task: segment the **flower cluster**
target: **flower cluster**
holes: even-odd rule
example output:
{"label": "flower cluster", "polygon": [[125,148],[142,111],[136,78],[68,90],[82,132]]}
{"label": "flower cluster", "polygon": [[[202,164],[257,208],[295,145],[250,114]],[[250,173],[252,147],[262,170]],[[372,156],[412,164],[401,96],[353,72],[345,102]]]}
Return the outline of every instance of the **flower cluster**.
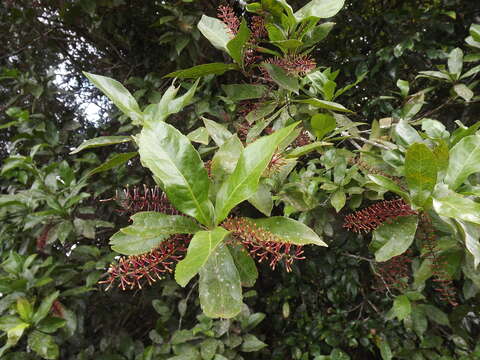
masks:
{"label": "flower cluster", "polygon": [[[316,66],[315,60],[308,55],[291,55],[281,58],[276,57],[265,60],[265,62],[271,64],[276,65],[283,69],[287,74],[294,76],[305,75],[314,70]],[[269,75],[265,70],[263,74],[266,79],[269,79]]]}
{"label": "flower cluster", "polygon": [[283,261],[287,272],[292,272],[292,265],[295,260],[301,260],[305,259],[302,246],[289,243],[282,242],[280,238],[274,234],[258,226],[248,219],[239,217],[234,217],[227,220],[221,224],[226,229],[232,232],[234,240],[239,241],[248,252],[260,262],[267,262],[272,269],[275,269],[279,262]]}
{"label": "flower cluster", "polygon": [[455,307],[459,304],[456,300],[456,292],[451,277],[446,270],[446,266],[447,264],[444,258],[439,252],[437,245],[437,237],[430,218],[427,213],[421,213],[418,237],[423,240],[424,258],[430,259],[432,273],[433,275],[434,288],[439,294],[441,300],[446,302]]}
{"label": "flower cluster", "polygon": [[403,291],[408,287],[408,283],[411,277],[411,269],[410,265],[412,261],[410,257],[410,251],[408,251],[404,254],[396,256],[385,262],[379,262],[375,264],[376,276],[376,283],[375,289],[379,291],[390,291],[394,290]]}
{"label": "flower cluster", "polygon": [[136,187],[130,188],[128,187],[121,192],[116,193],[115,197],[101,201],[112,201],[110,200],[118,201],[123,208],[118,211],[121,213],[128,214],[132,214],[143,211],[152,211],[159,212],[171,215],[180,215],[181,213],[175,209],[168,199],[165,193],[161,191],[158,187],[150,188],[145,185],[144,184],[143,189]]}
{"label": "flower cluster", "polygon": [[47,223],[43,228],[39,236],[37,237],[36,242],[36,247],[37,251],[42,252],[43,252],[45,247],[47,243],[48,237],[50,231],[54,225],[51,223]]}
{"label": "flower cluster", "polygon": [[238,32],[240,25],[240,21],[238,17],[235,13],[232,7],[223,5],[220,5],[217,10],[218,11],[217,16],[218,18],[222,20],[227,27],[229,31],[232,35],[236,35]]}
{"label": "flower cluster", "polygon": [[396,218],[400,216],[417,215],[419,214],[411,208],[403,199],[394,199],[396,200],[382,201],[364,209],[360,210],[346,216],[343,227],[354,232],[369,232],[374,230],[385,222]]}
{"label": "flower cluster", "polygon": [[123,290],[130,289],[142,289],[142,283],[147,283],[151,286],[156,280],[161,279],[163,274],[173,272],[172,265],[181,260],[186,252],[191,236],[187,235],[177,234],[164,241],[155,249],[145,254],[132,256],[121,256],[117,263],[111,264],[108,270],[108,279],[98,282],[101,284],[108,284],[106,290],[110,289],[117,282],[119,287]]}
{"label": "flower cluster", "polygon": [[286,160],[282,153],[280,152],[275,152],[272,157],[272,158],[267,166],[266,170],[264,175],[267,177],[270,176],[275,173],[279,172],[282,167],[287,164]]}
{"label": "flower cluster", "polygon": [[303,129],[296,139],[294,141],[292,144],[294,147],[299,147],[307,145],[311,143],[312,143],[311,137],[310,136],[308,132],[304,129]]}

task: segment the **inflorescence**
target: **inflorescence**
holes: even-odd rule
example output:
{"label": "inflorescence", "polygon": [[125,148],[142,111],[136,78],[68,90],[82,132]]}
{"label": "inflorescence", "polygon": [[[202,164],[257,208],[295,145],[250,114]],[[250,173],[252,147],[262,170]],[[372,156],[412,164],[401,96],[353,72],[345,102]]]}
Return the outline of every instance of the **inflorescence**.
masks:
{"label": "inflorescence", "polygon": [[417,215],[419,214],[411,208],[403,199],[394,199],[396,200],[382,201],[363,209],[355,212],[346,216],[343,226],[349,230],[357,233],[363,231],[367,233],[374,230],[385,222],[396,218],[400,216]]}
{"label": "inflorescence", "polygon": [[98,282],[101,284],[108,284],[107,290],[117,283],[119,288],[123,290],[130,289],[141,289],[143,283],[147,282],[150,286],[156,281],[162,278],[165,273],[170,273],[173,271],[172,266],[180,260],[181,260],[186,252],[191,235],[176,234],[164,241],[155,249],[145,254],[132,256],[123,256],[118,259],[118,262],[111,264],[108,270],[108,279]]}
{"label": "inflorescence", "polygon": [[259,263],[266,261],[272,269],[275,269],[278,263],[283,261],[287,272],[292,272],[292,265],[295,260],[301,260],[305,259],[302,246],[283,242],[274,234],[258,226],[250,220],[246,218],[234,217],[227,220],[221,224],[225,229],[231,231],[233,236],[233,240],[239,241],[251,256],[255,257]]}

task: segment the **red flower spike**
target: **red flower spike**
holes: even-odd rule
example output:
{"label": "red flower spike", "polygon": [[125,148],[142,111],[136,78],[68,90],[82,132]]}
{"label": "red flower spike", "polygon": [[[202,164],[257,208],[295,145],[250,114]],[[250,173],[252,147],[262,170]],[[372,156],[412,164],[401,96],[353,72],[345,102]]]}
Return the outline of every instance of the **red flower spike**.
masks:
{"label": "red flower spike", "polygon": [[294,140],[293,145],[295,147],[299,147],[307,145],[311,143],[312,143],[312,141],[309,134],[306,130],[303,129],[297,138]]}
{"label": "red flower spike", "polygon": [[383,292],[388,290],[389,291],[396,290],[401,292],[408,287],[408,283],[411,278],[411,269],[410,265],[412,261],[410,257],[409,258],[410,252],[408,249],[406,253],[392,258],[389,261],[376,263],[375,266],[376,283],[375,290]]}
{"label": "red flower spike", "polygon": [[248,219],[236,217],[227,219],[221,226],[233,233],[233,239],[238,240],[250,254],[257,259],[259,263],[266,261],[272,269],[275,269],[278,263],[283,261],[287,272],[292,272],[292,265],[295,260],[301,260],[305,259],[302,246],[283,242],[277,236],[270,232],[259,227]]}
{"label": "red flower spike", "polygon": [[455,307],[459,304],[456,300],[456,291],[451,277],[446,270],[446,262],[443,256],[439,254],[439,251],[437,247],[437,237],[430,218],[427,213],[422,213],[420,220],[419,236],[423,241],[423,247],[425,251],[424,257],[431,260],[431,268],[433,276],[434,288],[439,294],[441,300],[450,304],[451,306]]}
{"label": "red flower spike", "polygon": [[121,193],[117,192],[114,198],[100,201],[109,201],[114,200],[119,202],[122,207],[123,208],[117,211],[124,214],[132,214],[143,211],[154,211],[164,213],[170,215],[182,215],[179,211],[175,209],[168,199],[165,193],[162,192],[158,187],[150,188],[144,185],[142,189],[135,187],[132,189],[128,187]]}
{"label": "red flower spike", "polygon": [[281,167],[287,164],[286,160],[284,157],[282,153],[276,152],[272,157],[268,165],[264,175],[266,176],[270,176],[275,173],[280,171]]}
{"label": "red flower spike", "polygon": [[172,266],[182,259],[187,250],[188,244],[192,236],[188,235],[177,234],[162,242],[159,247],[145,254],[132,256],[122,256],[116,264],[111,264],[108,270],[108,279],[99,282],[99,284],[108,284],[106,290],[110,289],[117,282],[119,287],[123,290],[142,289],[142,282],[151,285],[159,279],[166,273],[170,273],[173,271]]}
{"label": "red flower spike", "polygon": [[60,318],[64,318],[64,308],[61,302],[57,300],[55,300],[52,304],[50,311],[52,314],[52,316]]}
{"label": "red flower spike", "polygon": [[403,199],[394,199],[396,200],[382,201],[364,209],[355,212],[346,216],[344,222],[343,227],[349,230],[357,233],[363,231],[367,233],[374,230],[385,222],[396,218],[400,216],[417,215],[419,214],[412,209]]}
{"label": "red flower spike", "polygon": [[250,27],[251,29],[253,41],[257,42],[262,39],[266,38],[268,34],[265,25],[265,21],[263,17],[259,16],[253,16]]}
{"label": "red flower spike", "polygon": [[[277,57],[268,59],[264,62],[271,64],[276,65],[283,69],[287,74],[294,76],[305,75],[312,71],[316,68],[316,64],[315,60],[308,55],[293,55],[282,58]],[[267,73],[263,67],[262,72],[265,79],[270,79],[268,72]]]}
{"label": "red flower spike", "polygon": [[228,6],[220,5],[217,10],[217,17],[222,20],[227,27],[228,27],[229,31],[232,35],[236,35],[238,32],[240,25],[240,21],[236,14],[235,13],[232,7]]}
{"label": "red flower spike", "polygon": [[36,247],[37,251],[42,252],[43,252],[47,242],[49,233],[53,226],[53,224],[49,223],[44,226],[39,236],[37,237],[36,242]]}

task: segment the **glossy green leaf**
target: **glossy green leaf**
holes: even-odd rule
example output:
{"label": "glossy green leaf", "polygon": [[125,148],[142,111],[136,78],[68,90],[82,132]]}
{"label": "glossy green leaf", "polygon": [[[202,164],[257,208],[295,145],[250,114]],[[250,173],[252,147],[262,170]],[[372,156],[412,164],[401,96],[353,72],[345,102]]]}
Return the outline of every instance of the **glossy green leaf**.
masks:
{"label": "glossy green leaf", "polygon": [[221,227],[217,227],[210,231],[200,231],[195,234],[189,245],[186,257],[177,264],[175,271],[175,279],[177,283],[184,287],[199,271],[205,264],[211,255],[222,242],[229,233],[228,231]]}
{"label": "glossy green leaf", "polygon": [[144,111],[144,124],[160,122],[166,120],[169,115],[179,112],[192,101],[194,95],[199,82],[198,78],[191,87],[183,95],[176,97],[179,90],[180,86],[177,87],[173,84],[166,90],[157,104],[152,104],[146,107]]}
{"label": "glossy green leaf", "polygon": [[226,44],[227,48],[230,55],[238,65],[239,65],[243,68],[244,57],[244,53],[245,47],[250,37],[251,33],[244,18],[242,20],[239,30],[235,37]]}
{"label": "glossy green leaf", "polygon": [[21,297],[17,299],[17,311],[23,321],[29,322],[29,321],[33,314],[33,307],[31,303],[30,303],[27,298]]}
{"label": "glossy green leaf", "polygon": [[44,359],[53,360],[58,359],[59,355],[59,350],[58,346],[55,342],[53,337],[36,330],[35,330],[28,336],[28,345],[33,351],[39,355]]}
{"label": "glossy green leaf", "polygon": [[203,224],[208,225],[213,222],[213,206],[208,198],[210,183],[205,167],[198,153],[187,138],[172,126],[163,122],[158,122],[145,126],[136,140],[139,147],[139,152],[143,165],[149,168],[152,172],[162,183],[165,192],[176,209],[195,218]]}
{"label": "glossy green leaf", "polygon": [[2,354],[10,348],[16,345],[24,333],[27,328],[30,327],[28,323],[21,322],[15,326],[6,331],[7,337],[7,341],[4,346],[0,349],[0,357],[4,358],[3,357]]}
{"label": "glossy green leaf", "polygon": [[227,95],[229,99],[235,102],[243,100],[262,98],[267,91],[267,87],[263,85],[243,84],[229,84],[227,85],[222,85],[222,89],[224,90]]}
{"label": "glossy green leaf", "polygon": [[134,123],[139,124],[142,122],[142,113],[138,104],[134,97],[130,93],[121,83],[113,79],[103,76],[84,72],[84,75],[114,103],[123,113],[131,118]]}
{"label": "glossy green leaf", "polygon": [[65,319],[51,316],[48,316],[39,323],[36,328],[40,331],[46,333],[53,333],[59,329],[60,328],[64,327],[67,323]]}
{"label": "glossy green leaf", "polygon": [[319,114],[315,114],[311,119],[311,125],[313,129],[318,140],[320,140],[327,134],[333,131],[337,126],[335,118],[330,114],[324,113]]}
{"label": "glossy green leaf", "polygon": [[188,134],[187,135],[190,141],[200,143],[205,145],[209,145],[208,144],[210,140],[210,136],[206,128],[204,127],[199,127],[193,131]]}
{"label": "glossy green leaf", "polygon": [[299,245],[303,245],[312,244],[322,246],[327,246],[327,244],[323,241],[321,237],[310,228],[304,224],[293,219],[281,216],[274,216],[274,217],[255,219],[249,219],[252,223],[265,230],[270,232],[279,238],[279,241]]}
{"label": "glossy green leaf", "polygon": [[455,190],[462,185],[469,176],[469,175],[480,172],[480,135],[472,135],[462,138],[450,151],[450,159],[448,168],[445,177],[445,183],[453,190]]}
{"label": "glossy green leaf", "polygon": [[331,204],[334,208],[337,213],[345,206],[346,200],[346,195],[344,191],[340,189],[338,189],[331,195],[330,202]]}
{"label": "glossy green leaf", "polygon": [[122,143],[128,142],[133,140],[131,136],[103,136],[99,137],[85,141],[75,149],[69,153],[71,154],[75,154],[85,149],[105,146]]}
{"label": "glossy green leaf", "polygon": [[405,176],[411,195],[413,203],[418,206],[423,207],[430,197],[433,191],[437,181],[437,177],[438,169],[435,156],[432,150],[426,145],[422,143],[416,143],[408,147],[405,158]]}
{"label": "glossy green leaf", "polygon": [[37,324],[47,316],[51,309],[53,303],[58,297],[60,293],[59,291],[55,291],[46,297],[41,301],[40,305],[36,311],[35,312],[32,318],[32,323]]}
{"label": "glossy green leaf", "polygon": [[296,11],[294,15],[297,21],[302,21],[301,20],[311,16],[321,18],[329,18],[335,15],[341,10],[344,5],[344,0],[312,0],[300,9]]}
{"label": "glossy green leaf", "polygon": [[270,216],[273,208],[273,197],[270,191],[269,187],[262,183],[260,183],[257,192],[253,194],[249,199],[248,197],[248,202],[254,206],[258,210],[266,216]]}
{"label": "glossy green leaf", "polygon": [[306,49],[317,44],[319,42],[326,38],[335,24],[334,22],[325,22],[315,27],[310,34],[307,35],[303,40],[303,44],[302,49]]}
{"label": "glossy green leaf", "polygon": [[454,74],[457,79],[458,79],[462,71],[463,65],[463,51],[459,48],[454,48],[450,53],[448,59],[448,69],[451,74]]}
{"label": "glossy green leaf", "polygon": [[443,184],[438,184],[433,195],[433,207],[440,216],[455,218],[480,225],[480,204],[453,191]]}
{"label": "glossy green leaf", "polygon": [[475,224],[470,223],[465,221],[457,220],[462,234],[465,241],[465,245],[468,251],[472,254],[474,261],[474,268],[477,268],[480,263],[480,226]]}
{"label": "glossy green leaf", "polygon": [[411,314],[411,305],[410,301],[406,295],[400,295],[395,298],[393,306],[393,312],[396,317],[400,320],[404,320],[405,318]]}
{"label": "glossy green leaf", "polygon": [[232,136],[231,132],[227,130],[225,126],[218,123],[212,120],[202,117],[205,127],[209,135],[211,136],[214,141],[218,146],[222,146],[224,142]]}
{"label": "glossy green leaf", "polygon": [[128,152],[130,153],[126,153],[116,154],[114,155],[101,165],[91,170],[87,175],[87,176],[91,176],[98,173],[110,170],[111,169],[115,168],[127,162],[134,157],[138,155],[138,153],[136,152]]}
{"label": "glossy green leaf", "polygon": [[170,236],[174,234],[193,234],[202,228],[191,218],[178,215],[169,215],[158,212],[139,212],[131,217],[133,224],[120,230],[110,238],[110,243],[112,250],[125,255],[137,255],[145,253],[157,247]]}
{"label": "glossy green leaf", "polygon": [[418,216],[401,216],[388,223],[386,222],[379,226],[373,233],[372,242],[383,244],[375,253],[375,257],[376,261],[381,262],[387,261],[393,257],[403,254],[410,246],[413,242],[418,224]]}
{"label": "glossy green leaf", "polygon": [[221,181],[227,176],[231,174],[234,170],[236,166],[238,160],[243,151],[244,148],[242,144],[237,135],[233,135],[222,144],[212,159],[211,166],[211,170],[213,175],[216,180]]}
{"label": "glossy green leaf", "polygon": [[480,24],[471,24],[470,29],[469,27],[469,32],[470,34],[474,40],[480,42]]}
{"label": "glossy green leaf", "polygon": [[220,19],[214,18],[204,15],[203,15],[197,26],[199,30],[210,42],[216,49],[222,50],[228,53],[227,44],[230,41],[231,37],[226,26]]}
{"label": "glossy green leaf", "polygon": [[297,147],[288,152],[285,157],[288,159],[300,157],[310,153],[317,150],[320,152],[321,149],[326,146],[331,146],[334,144],[332,143],[320,141],[316,141],[309,144],[303,146]]}
{"label": "glossy green leaf", "polygon": [[296,100],[296,102],[309,104],[315,107],[334,111],[341,112],[351,112],[353,111],[347,109],[342,105],[334,102],[313,98],[309,98],[311,99],[300,100]]}
{"label": "glossy green leaf", "polygon": [[283,69],[276,65],[268,63],[263,63],[262,65],[267,71],[270,76],[275,83],[277,83],[280,87],[298,94],[299,90],[299,85],[298,78],[290,75],[286,73]]}
{"label": "glossy green leaf", "polygon": [[399,144],[406,147],[415,143],[422,143],[422,139],[418,133],[407,121],[402,119],[399,123],[395,125],[394,132],[394,136]]}
{"label": "glossy green leaf", "polygon": [[404,199],[408,201],[410,197],[408,193],[403,190],[398,184],[389,178],[386,177],[382,175],[370,174],[368,174],[367,177],[376,184],[382,187],[387,190],[397,194],[398,195],[399,195]]}
{"label": "glossy green leaf", "polygon": [[241,311],[242,305],[242,297],[241,280],[233,259],[226,245],[222,244],[214,249],[206,262],[201,268],[199,274],[199,295],[201,308],[206,315],[212,318],[231,318],[237,315]]}
{"label": "glossy green leaf", "polygon": [[242,286],[247,287],[252,287],[255,283],[258,277],[258,271],[254,260],[248,253],[243,246],[234,244],[229,246],[229,249],[232,256],[240,277]]}
{"label": "glossy green leaf", "polygon": [[234,70],[238,70],[239,68],[237,64],[215,63],[209,63],[195,66],[187,69],[175,71],[168,74],[163,77],[166,78],[171,78],[186,79],[190,78],[194,79],[209,75],[221,75],[228,71]]}
{"label": "glossy green leaf", "polygon": [[233,172],[225,181],[217,194],[216,201],[216,223],[219,223],[226,218],[232,208],[241,202],[248,199],[257,191],[260,177],[267,167],[276,149],[289,134],[297,127],[297,123],[277,131],[271,135],[260,138],[245,148],[240,157]]}
{"label": "glossy green leaf", "polygon": [[244,337],[243,342],[240,348],[241,351],[246,352],[254,352],[258,351],[267,346],[268,345],[261,341],[254,335],[252,334],[246,334]]}
{"label": "glossy green leaf", "polygon": [[474,97],[474,95],[473,91],[464,84],[455,84],[453,88],[456,94],[468,102],[469,101]]}

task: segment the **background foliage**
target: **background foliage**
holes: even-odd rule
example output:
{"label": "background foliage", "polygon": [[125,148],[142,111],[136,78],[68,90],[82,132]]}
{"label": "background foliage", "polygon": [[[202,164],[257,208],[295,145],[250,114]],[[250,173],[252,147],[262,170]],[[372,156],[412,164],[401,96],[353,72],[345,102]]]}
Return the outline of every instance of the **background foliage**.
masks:
{"label": "background foliage", "polygon": [[[158,101],[172,81],[162,77],[170,72],[205,63],[228,61],[227,56],[210,45],[195,26],[203,13],[215,17],[217,4],[210,1],[147,1],[109,0],[41,1],[5,0],[0,5],[0,158],[2,162],[0,181],[0,236],[2,248],[0,318],[5,359],[268,359],[479,359],[478,275],[466,276],[459,270],[461,254],[446,240],[443,246],[452,267],[451,273],[460,305],[454,308],[438,298],[430,284],[424,290],[425,300],[412,293],[409,299],[374,290],[371,260],[365,238],[342,229],[343,217],[355,208],[355,182],[344,184],[351,209],[340,207],[334,177],[325,181],[328,158],[309,154],[289,177],[290,194],[301,194],[304,204],[299,216],[321,228],[329,248],[306,248],[306,260],[295,265],[292,274],[260,264],[260,276],[254,288],[244,295],[246,306],[235,320],[213,320],[201,315],[194,282],[183,290],[170,277],[140,291],[124,292],[117,288],[104,293],[96,284],[116,254],[108,247],[109,236],[130,223],[114,201],[102,202],[127,185],[154,185],[149,174],[134,156],[128,163],[105,172],[91,173],[115,154],[136,152],[132,143],[89,149],[74,155],[68,154],[85,140],[101,136],[128,136],[135,126],[86,80],[81,71],[109,76],[122,82],[134,95],[141,107]],[[341,70],[333,81],[340,88],[361,79],[359,83],[335,101],[354,111],[352,121],[386,126],[409,114],[412,121],[428,118],[439,120],[445,127],[422,125],[423,134],[452,141],[446,131],[457,129],[456,120],[468,127],[478,122],[479,98],[454,88],[458,81],[441,81],[432,73],[417,77],[421,71],[438,71],[437,66],[445,66],[453,49],[464,48],[463,73],[478,64],[478,49],[465,43],[472,23],[480,23],[480,9],[474,1],[400,1],[350,0],[332,20],[337,25],[312,53],[321,69]],[[240,73],[228,72],[223,75],[203,79],[191,105],[169,118],[169,122],[186,134],[203,125],[199,119],[202,114],[227,124],[238,119],[234,102],[224,101],[221,84],[244,81]],[[275,211],[293,212],[291,200],[278,197],[280,206]],[[477,72],[463,81],[475,92]],[[298,9],[305,2],[291,1],[292,8]],[[383,197],[377,194],[365,199],[375,201]],[[342,154],[332,154],[334,163]],[[308,186],[315,177],[317,186]],[[396,164],[393,156],[388,165]]]}

